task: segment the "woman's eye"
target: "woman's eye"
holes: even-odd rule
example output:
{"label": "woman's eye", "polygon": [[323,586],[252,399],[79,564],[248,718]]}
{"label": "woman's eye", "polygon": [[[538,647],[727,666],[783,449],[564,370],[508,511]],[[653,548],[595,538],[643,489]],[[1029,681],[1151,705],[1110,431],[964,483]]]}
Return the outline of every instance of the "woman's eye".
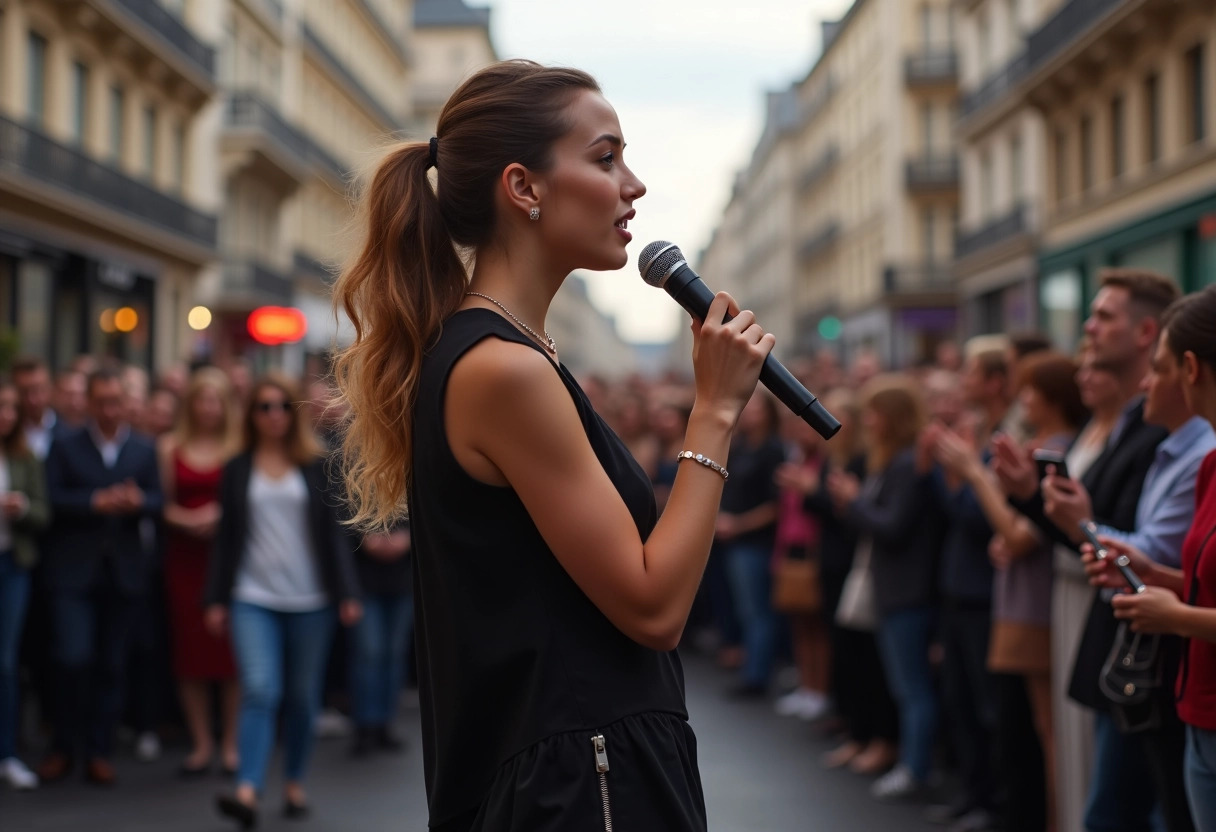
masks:
{"label": "woman's eye", "polygon": [[609,152],[599,160],[603,164],[607,165],[609,167],[613,166],[615,162],[615,153]]}

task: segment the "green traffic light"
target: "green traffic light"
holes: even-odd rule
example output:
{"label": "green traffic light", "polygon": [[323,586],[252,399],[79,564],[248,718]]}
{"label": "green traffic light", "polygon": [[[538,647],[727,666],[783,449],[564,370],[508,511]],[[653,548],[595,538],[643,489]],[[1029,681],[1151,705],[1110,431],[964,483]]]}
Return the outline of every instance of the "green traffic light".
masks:
{"label": "green traffic light", "polygon": [[823,339],[831,341],[839,338],[842,333],[843,328],[840,320],[833,316],[829,316],[820,320],[818,326],[818,333]]}

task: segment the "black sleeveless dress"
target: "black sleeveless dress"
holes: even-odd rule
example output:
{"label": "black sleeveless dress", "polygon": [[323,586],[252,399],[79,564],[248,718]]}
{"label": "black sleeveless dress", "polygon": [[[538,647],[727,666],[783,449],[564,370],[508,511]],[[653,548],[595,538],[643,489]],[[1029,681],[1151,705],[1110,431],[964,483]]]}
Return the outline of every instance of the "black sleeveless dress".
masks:
{"label": "black sleeveless dress", "polygon": [[[513,489],[482,484],[465,473],[448,446],[444,424],[444,394],[451,369],[467,350],[488,336],[540,348],[497,313],[481,308],[458,311],[447,321],[439,341],[424,358],[413,422],[414,461],[410,509],[413,540],[424,760],[431,829],[446,832],[571,832],[596,829],[694,831],[706,830],[704,802],[696,759],[696,740],[687,722],[682,668],[676,654],[651,651],[625,636],[600,612],[560,566]],[[653,528],[657,514],[650,483],[618,437],[604,424],[568,370],[556,368],[576,405],[591,446],[625,502],[644,541]]]}

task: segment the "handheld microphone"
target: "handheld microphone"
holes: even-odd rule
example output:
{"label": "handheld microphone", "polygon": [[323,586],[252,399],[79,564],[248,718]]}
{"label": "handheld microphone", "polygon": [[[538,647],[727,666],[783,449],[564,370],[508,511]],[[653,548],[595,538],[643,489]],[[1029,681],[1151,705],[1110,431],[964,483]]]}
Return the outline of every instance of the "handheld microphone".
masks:
{"label": "handheld microphone", "polygon": [[[657,241],[646,246],[639,258],[639,270],[644,281],[653,286],[662,288],[693,317],[703,321],[714,298],[714,294],[691,268],[678,247],[666,241]],[[827,440],[833,437],[841,428],[840,422],[771,354],[765,358],[759,377],[760,382],[794,413],[805,421]]]}

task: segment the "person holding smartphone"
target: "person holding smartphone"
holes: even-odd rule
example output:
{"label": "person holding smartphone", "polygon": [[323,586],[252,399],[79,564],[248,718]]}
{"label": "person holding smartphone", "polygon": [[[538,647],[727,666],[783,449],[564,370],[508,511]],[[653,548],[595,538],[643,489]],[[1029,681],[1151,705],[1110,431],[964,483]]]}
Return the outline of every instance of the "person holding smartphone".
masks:
{"label": "person holding smartphone", "polygon": [[[1007,497],[977,452],[962,437],[941,429],[931,434],[934,456],[949,474],[970,486],[994,533],[988,550],[994,567],[992,636],[986,666],[995,675],[1000,772],[1009,792],[1005,808],[1007,828],[1022,830],[1055,829],[1055,736],[1051,689],[1051,602],[1053,577],[1052,546],[1027,518],[1008,505]],[[1053,469],[1088,415],[1075,380],[1077,366],[1070,356],[1043,350],[1025,359],[1018,369],[1022,413],[1033,434],[1027,444]]]}
{"label": "person holding smartphone", "polygon": [[[1186,751],[1184,775],[1187,796],[1197,830],[1216,829],[1216,451],[1210,451],[1203,457],[1196,480],[1194,514],[1182,546],[1180,569],[1162,564],[1127,542],[1111,536],[1099,536],[1110,554],[1104,560],[1096,557],[1092,546],[1086,546],[1084,561],[1092,582],[1101,588],[1124,589],[1127,583],[1112,562],[1115,556],[1126,555],[1134,572],[1148,585],[1144,592],[1120,594],[1111,600],[1117,617],[1129,621],[1133,630],[1145,633],[1174,633],[1188,639],[1176,683],[1177,713],[1186,726]],[[1180,376],[1186,401],[1198,417],[1216,426],[1216,341],[1211,336],[1211,322],[1216,319],[1216,286],[1184,298],[1165,314],[1162,363]]]}
{"label": "person holding smartphone", "polygon": [[[1150,368],[1141,385],[1145,393],[1144,419],[1167,429],[1169,433],[1156,449],[1154,460],[1147,473],[1135,515],[1135,531],[1122,533],[1098,523],[1098,534],[1130,545],[1156,564],[1176,570],[1181,564],[1183,542],[1192,526],[1198,472],[1204,459],[1216,446],[1216,435],[1210,422],[1196,414],[1193,401],[1188,399],[1182,364],[1170,345],[1168,319],[1163,315],[1163,332],[1156,344]],[[1155,714],[1161,725],[1139,732],[1169,830],[1193,829],[1185,795],[1180,787],[1186,732],[1176,716],[1173,697],[1164,692],[1156,701]],[[1052,475],[1043,480],[1045,514],[1076,543],[1084,542],[1082,523],[1092,520],[1088,492],[1078,482]],[[1158,660],[1166,677],[1174,675],[1183,648],[1176,640],[1162,640]],[[1173,317],[1188,308],[1188,299],[1166,311]]]}

